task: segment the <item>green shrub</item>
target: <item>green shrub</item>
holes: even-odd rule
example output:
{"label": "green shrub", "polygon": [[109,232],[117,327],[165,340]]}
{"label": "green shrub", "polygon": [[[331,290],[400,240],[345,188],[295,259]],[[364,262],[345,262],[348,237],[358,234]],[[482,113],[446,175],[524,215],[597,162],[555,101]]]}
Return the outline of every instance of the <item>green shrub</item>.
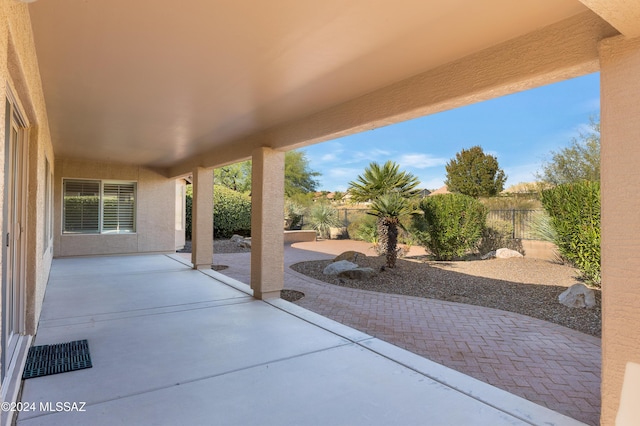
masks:
{"label": "green shrub", "polygon": [[246,236],[250,235],[251,231],[251,199],[248,195],[237,192],[217,184],[214,188],[214,238],[227,238],[235,234]]}
{"label": "green shrub", "polygon": [[600,254],[600,182],[590,182],[584,181],[582,182],[562,185],[542,192],[542,202],[545,209],[551,218],[551,223],[556,233],[556,243],[561,255],[581,271],[583,277],[588,284],[598,287],[601,285]]}
{"label": "green shrub", "polygon": [[338,219],[337,210],[328,204],[320,203],[315,205],[310,209],[309,216],[309,225],[318,232],[321,238],[329,238],[330,234],[330,227],[338,227],[342,225]]}
{"label": "green shrub", "polygon": [[413,221],[414,234],[418,243],[427,249],[439,260],[449,260],[461,257],[469,250],[474,248],[481,237],[481,233],[485,223],[487,213],[485,207],[478,201],[472,197],[459,194],[442,194],[424,198],[420,203],[420,208],[424,214],[414,216]]}
{"label": "green shrub", "polygon": [[190,183],[186,188],[186,193],[185,210],[186,208],[185,217],[185,237],[188,241],[192,239],[192,203],[193,199],[192,192],[192,186]]}
{"label": "green shrub", "polygon": [[[214,238],[227,238],[235,234],[240,234],[246,236],[250,235],[251,229],[251,200],[248,195],[242,194],[220,185],[214,185],[214,215],[213,219],[214,225]],[[192,186],[188,184],[186,194],[186,215],[185,234],[187,239],[192,239],[192,207],[193,201]]]}
{"label": "green shrub", "polygon": [[377,221],[375,217],[366,214],[359,215],[350,222],[347,228],[350,238],[354,240],[363,241],[372,243],[377,241]]}

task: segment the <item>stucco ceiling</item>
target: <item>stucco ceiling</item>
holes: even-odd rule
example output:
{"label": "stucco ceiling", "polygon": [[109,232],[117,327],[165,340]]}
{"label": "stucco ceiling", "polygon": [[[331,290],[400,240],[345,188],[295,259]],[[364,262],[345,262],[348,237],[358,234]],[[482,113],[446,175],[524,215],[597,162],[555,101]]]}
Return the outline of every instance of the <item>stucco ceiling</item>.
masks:
{"label": "stucco ceiling", "polygon": [[167,167],[259,131],[304,117],[475,52],[584,12],[587,8],[575,0],[263,0],[153,0],[41,0],[29,5],[56,157],[96,159]]}

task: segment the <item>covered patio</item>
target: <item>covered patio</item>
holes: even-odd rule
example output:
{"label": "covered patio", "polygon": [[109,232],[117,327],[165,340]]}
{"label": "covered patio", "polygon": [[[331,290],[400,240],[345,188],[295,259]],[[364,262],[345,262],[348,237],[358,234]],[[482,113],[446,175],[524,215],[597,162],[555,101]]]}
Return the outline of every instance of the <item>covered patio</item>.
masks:
{"label": "covered patio", "polygon": [[[415,424],[448,425],[581,424],[576,421],[279,299],[263,301],[252,298],[250,287],[211,270],[195,270],[182,257],[172,255],[142,255],[54,259],[35,345],[52,344],[88,338],[93,368],[25,380],[21,401],[34,404],[37,410],[19,413],[18,425],[209,424],[336,424],[362,425]],[[41,411],[41,403],[86,403],[81,412]]]}
{"label": "covered patio", "polygon": [[[374,423],[487,424],[559,422],[553,413],[280,301],[284,281],[283,222],[285,152],[310,145],[600,71],[602,140],[602,273],[603,281],[602,424],[636,424],[640,376],[640,263],[637,258],[640,198],[628,196],[640,183],[640,79],[640,3],[623,0],[461,0],[446,2],[432,0],[222,1],[64,1],[0,0],[0,125],[2,258],[0,373],[2,402],[17,402],[21,387],[20,373],[29,345],[89,338],[95,364],[92,369],[25,381],[23,401],[87,401],[86,413],[21,413],[19,423],[112,424],[118,420],[177,423],[207,423],[217,415],[221,423]],[[252,247],[250,287],[224,281],[211,271],[213,168],[252,158]],[[165,256],[184,243],[185,181],[193,183],[192,256],[188,265]],[[13,413],[2,413],[0,424],[11,424]]]}

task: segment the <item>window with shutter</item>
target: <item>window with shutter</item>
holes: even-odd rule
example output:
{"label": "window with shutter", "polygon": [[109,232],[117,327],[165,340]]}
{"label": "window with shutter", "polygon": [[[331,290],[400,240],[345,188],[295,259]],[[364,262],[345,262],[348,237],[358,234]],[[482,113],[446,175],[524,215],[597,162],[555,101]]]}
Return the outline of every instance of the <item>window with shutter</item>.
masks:
{"label": "window with shutter", "polygon": [[135,232],[135,184],[131,183],[103,183],[103,232],[112,233],[118,233]]}
{"label": "window with shutter", "polygon": [[78,180],[64,179],[63,233],[135,233],[135,212],[136,182],[108,182],[85,180]]}
{"label": "window with shutter", "polygon": [[97,233],[100,231],[99,224],[100,202],[100,181],[93,181],[64,180],[64,222],[63,231],[66,233]]}

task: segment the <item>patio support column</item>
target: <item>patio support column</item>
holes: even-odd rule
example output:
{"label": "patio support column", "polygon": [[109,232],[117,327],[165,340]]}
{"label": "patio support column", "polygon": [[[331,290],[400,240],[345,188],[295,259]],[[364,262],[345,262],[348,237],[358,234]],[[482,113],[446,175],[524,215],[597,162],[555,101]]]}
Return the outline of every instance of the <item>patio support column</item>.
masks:
{"label": "patio support column", "polygon": [[633,424],[637,422],[640,410],[637,403],[640,399],[640,309],[640,263],[637,256],[640,251],[640,199],[635,192],[640,186],[640,54],[640,38],[630,39],[621,36],[605,40],[600,44],[601,86],[601,186],[602,309],[603,325],[602,348],[602,404],[601,425],[613,425],[617,417],[626,413],[626,418],[617,424]]}
{"label": "patio support column", "polygon": [[193,180],[192,219],[192,263],[194,269],[210,269],[213,261],[213,169],[206,169],[198,166],[192,173]]}
{"label": "patio support column", "polygon": [[284,153],[268,148],[256,148],[252,153],[252,214],[251,225],[252,229],[251,260],[251,286],[254,292],[254,297],[261,299],[279,297],[284,283],[284,159]]}

